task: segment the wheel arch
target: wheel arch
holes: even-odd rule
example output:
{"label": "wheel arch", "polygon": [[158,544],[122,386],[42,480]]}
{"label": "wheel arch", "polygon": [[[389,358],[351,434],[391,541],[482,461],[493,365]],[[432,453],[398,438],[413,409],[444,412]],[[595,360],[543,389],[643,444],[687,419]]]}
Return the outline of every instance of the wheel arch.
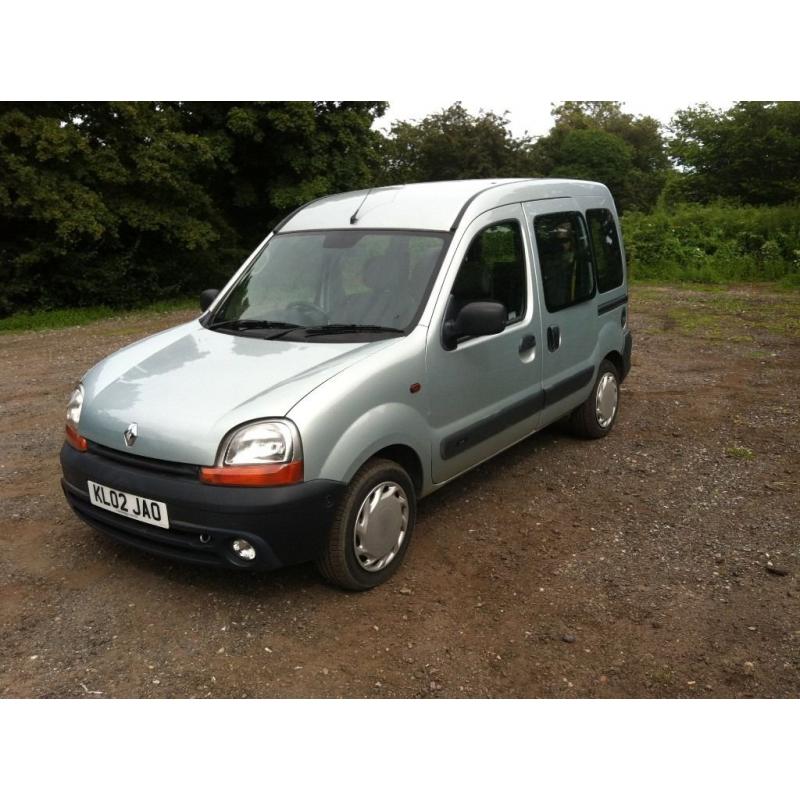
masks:
{"label": "wheel arch", "polygon": [[410,476],[418,497],[422,492],[424,485],[424,474],[422,461],[417,452],[410,446],[406,444],[393,444],[380,449],[367,458],[364,463],[374,458],[385,458],[399,464]]}
{"label": "wheel arch", "polygon": [[621,383],[625,374],[624,361],[622,354],[616,350],[612,350],[605,355],[601,361],[606,360],[610,361],[615,367],[617,369],[619,382]]}
{"label": "wheel arch", "polygon": [[396,462],[408,472],[419,497],[425,494],[431,482],[430,469],[430,438],[424,418],[420,412],[402,403],[386,403],[369,409],[366,413],[359,416],[342,431],[337,431],[331,426],[325,433],[332,441],[330,448],[319,448],[313,459],[320,462],[318,467],[314,464],[312,474],[316,477],[331,478],[348,484],[358,470],[373,457],[384,457]]}

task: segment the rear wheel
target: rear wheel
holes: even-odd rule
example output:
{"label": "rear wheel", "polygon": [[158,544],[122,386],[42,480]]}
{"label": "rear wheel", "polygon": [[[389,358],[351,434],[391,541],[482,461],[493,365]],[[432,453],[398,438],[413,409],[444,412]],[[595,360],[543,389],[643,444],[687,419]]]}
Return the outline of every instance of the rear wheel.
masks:
{"label": "rear wheel", "polygon": [[573,412],[571,419],[572,428],[576,435],[586,438],[600,438],[608,434],[616,421],[619,407],[619,374],[612,361],[604,360],[601,364],[591,393],[587,400]]}
{"label": "rear wheel", "polygon": [[337,511],[329,533],[325,551],[317,563],[318,569],[328,581],[345,589],[360,591],[372,588],[388,580],[400,566],[409,544],[416,518],[416,497],[413,483],[405,470],[394,462],[387,459],[375,459],[368,462],[354,476]]}

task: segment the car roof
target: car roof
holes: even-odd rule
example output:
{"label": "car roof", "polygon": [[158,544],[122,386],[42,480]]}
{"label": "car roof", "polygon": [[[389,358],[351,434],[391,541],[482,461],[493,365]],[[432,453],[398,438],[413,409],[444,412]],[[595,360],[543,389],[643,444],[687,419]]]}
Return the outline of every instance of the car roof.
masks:
{"label": "car roof", "polygon": [[455,230],[469,208],[471,218],[481,212],[500,205],[550,198],[589,195],[608,196],[608,189],[601,183],[574,180],[516,178],[487,179],[432,182],[378,187],[328,196],[314,200],[292,213],[276,227],[275,232],[335,229],[395,229],[445,231]]}

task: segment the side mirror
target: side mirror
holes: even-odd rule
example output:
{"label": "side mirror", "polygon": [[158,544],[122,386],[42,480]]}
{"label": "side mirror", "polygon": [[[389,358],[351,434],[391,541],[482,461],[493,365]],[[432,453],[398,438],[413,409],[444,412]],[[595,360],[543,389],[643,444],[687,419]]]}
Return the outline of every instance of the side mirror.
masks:
{"label": "side mirror", "polygon": [[210,306],[219,294],[220,290],[218,289],[208,289],[201,292],[199,302],[201,311],[206,311]]}
{"label": "side mirror", "polygon": [[455,348],[458,338],[492,335],[502,332],[505,328],[507,319],[507,309],[503,304],[492,301],[473,301],[462,307],[455,319],[445,323],[443,342],[445,349],[451,350]]}

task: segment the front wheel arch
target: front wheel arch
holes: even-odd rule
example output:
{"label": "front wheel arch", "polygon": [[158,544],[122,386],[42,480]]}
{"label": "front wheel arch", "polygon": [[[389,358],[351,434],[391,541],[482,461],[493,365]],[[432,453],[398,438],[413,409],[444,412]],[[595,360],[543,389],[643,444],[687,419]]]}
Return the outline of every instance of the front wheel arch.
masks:
{"label": "front wheel arch", "polygon": [[384,459],[396,462],[408,473],[411,479],[418,496],[421,494],[424,484],[424,473],[421,459],[415,450],[411,446],[400,444],[395,444],[384,448],[372,454],[368,460],[373,459]]}
{"label": "front wheel arch", "polygon": [[[329,530],[324,550],[316,562],[317,568],[326,580],[341,588],[353,591],[364,591],[375,587],[390,579],[402,563],[414,531],[416,516],[417,495],[410,476],[396,461],[380,458],[371,458],[357,471],[340,502]],[[375,571],[361,566],[353,536],[358,533],[358,516],[366,497],[376,488],[392,483],[404,497],[406,504],[405,522],[398,518],[398,537],[395,551],[391,551],[379,529],[385,550],[377,551],[389,553],[389,560],[386,566]]]}

